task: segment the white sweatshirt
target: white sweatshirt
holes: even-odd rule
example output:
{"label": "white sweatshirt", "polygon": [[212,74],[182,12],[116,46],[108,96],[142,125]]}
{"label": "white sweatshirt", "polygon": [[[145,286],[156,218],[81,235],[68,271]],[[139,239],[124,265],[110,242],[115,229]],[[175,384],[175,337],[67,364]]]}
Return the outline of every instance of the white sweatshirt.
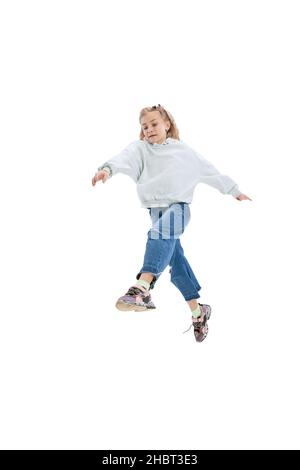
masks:
{"label": "white sweatshirt", "polygon": [[228,176],[221,174],[211,163],[181,140],[167,138],[163,144],[150,143],[146,140],[137,140],[132,142],[119,153],[99,167],[98,171],[107,166],[110,170],[110,177],[118,173],[122,173],[128,175],[136,182],[138,195],[143,207],[147,208],[154,207],[165,207],[176,202],[182,202],[191,203],[195,187],[199,183],[205,183],[214,187],[224,194],[229,194],[235,197],[241,194],[237,184]]}

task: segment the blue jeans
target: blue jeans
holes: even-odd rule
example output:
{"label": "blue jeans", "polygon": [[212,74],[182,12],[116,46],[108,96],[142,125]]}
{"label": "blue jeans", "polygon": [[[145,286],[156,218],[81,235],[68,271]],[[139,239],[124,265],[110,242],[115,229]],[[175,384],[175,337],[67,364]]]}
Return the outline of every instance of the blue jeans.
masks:
{"label": "blue jeans", "polygon": [[154,277],[150,285],[150,289],[153,289],[157,280],[167,266],[170,266],[171,281],[179,290],[186,301],[199,298],[200,296],[198,292],[201,288],[185,256],[179,239],[190,220],[190,209],[188,204],[180,202],[161,208],[148,208],[152,222],[152,228],[148,231],[146,248],[145,252],[143,265],[136,277],[137,280],[143,272],[151,273]]}

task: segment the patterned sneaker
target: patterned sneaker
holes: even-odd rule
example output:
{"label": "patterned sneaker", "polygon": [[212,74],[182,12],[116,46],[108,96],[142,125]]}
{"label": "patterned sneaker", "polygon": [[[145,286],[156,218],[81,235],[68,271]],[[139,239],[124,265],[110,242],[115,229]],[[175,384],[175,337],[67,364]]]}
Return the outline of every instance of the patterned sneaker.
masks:
{"label": "patterned sneaker", "polygon": [[157,308],[156,307],[151,300],[151,296],[148,290],[144,289],[142,286],[136,287],[138,286],[131,286],[125,295],[120,297],[117,301],[116,306],[119,310],[126,311],[132,310],[137,311],[143,311]]}
{"label": "patterned sneaker", "polygon": [[200,308],[201,312],[201,316],[197,317],[198,318],[192,317],[192,324],[189,329],[185,331],[184,333],[189,330],[193,325],[194,328],[194,332],[195,338],[197,342],[202,342],[206,337],[208,333],[208,327],[207,322],[211,315],[211,307],[208,305],[199,303]]}

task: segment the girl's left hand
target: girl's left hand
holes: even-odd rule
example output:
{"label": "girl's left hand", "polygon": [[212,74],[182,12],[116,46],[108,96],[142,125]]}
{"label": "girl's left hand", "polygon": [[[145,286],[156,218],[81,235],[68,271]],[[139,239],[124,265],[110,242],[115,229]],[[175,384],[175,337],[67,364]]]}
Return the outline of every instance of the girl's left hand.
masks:
{"label": "girl's left hand", "polygon": [[252,199],[251,199],[247,196],[243,194],[241,194],[235,198],[240,201],[244,200],[248,200],[252,201]]}

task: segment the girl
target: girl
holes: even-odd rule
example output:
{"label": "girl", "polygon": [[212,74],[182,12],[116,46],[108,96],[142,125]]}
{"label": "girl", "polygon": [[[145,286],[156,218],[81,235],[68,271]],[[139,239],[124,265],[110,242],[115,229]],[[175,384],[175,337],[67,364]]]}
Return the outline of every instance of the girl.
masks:
{"label": "girl", "polygon": [[229,177],[220,173],[213,165],[185,143],[179,139],[179,132],[173,117],[162,105],[142,108],[139,116],[140,130],[139,140],[133,141],[123,151],[104,163],[92,179],[93,187],[100,179],[104,183],[117,173],[124,173],[131,177],[137,185],[137,192],[143,207],[148,209],[152,222],[152,227],[148,232],[143,264],[136,277],[137,282],[129,288],[125,295],[117,300],[116,307],[121,310],[133,310],[137,311],[150,310],[156,308],[151,299],[150,291],[166,267],[170,265],[171,282],[180,290],[192,313],[192,323],[196,340],[200,342],[204,340],[208,332],[207,322],[211,312],[210,306],[198,303],[200,286],[185,256],[179,239],[190,220],[190,212],[189,205],[192,201],[193,193],[196,185],[201,182],[211,185],[224,194],[228,194],[240,201],[250,198],[240,192],[237,184]]}

